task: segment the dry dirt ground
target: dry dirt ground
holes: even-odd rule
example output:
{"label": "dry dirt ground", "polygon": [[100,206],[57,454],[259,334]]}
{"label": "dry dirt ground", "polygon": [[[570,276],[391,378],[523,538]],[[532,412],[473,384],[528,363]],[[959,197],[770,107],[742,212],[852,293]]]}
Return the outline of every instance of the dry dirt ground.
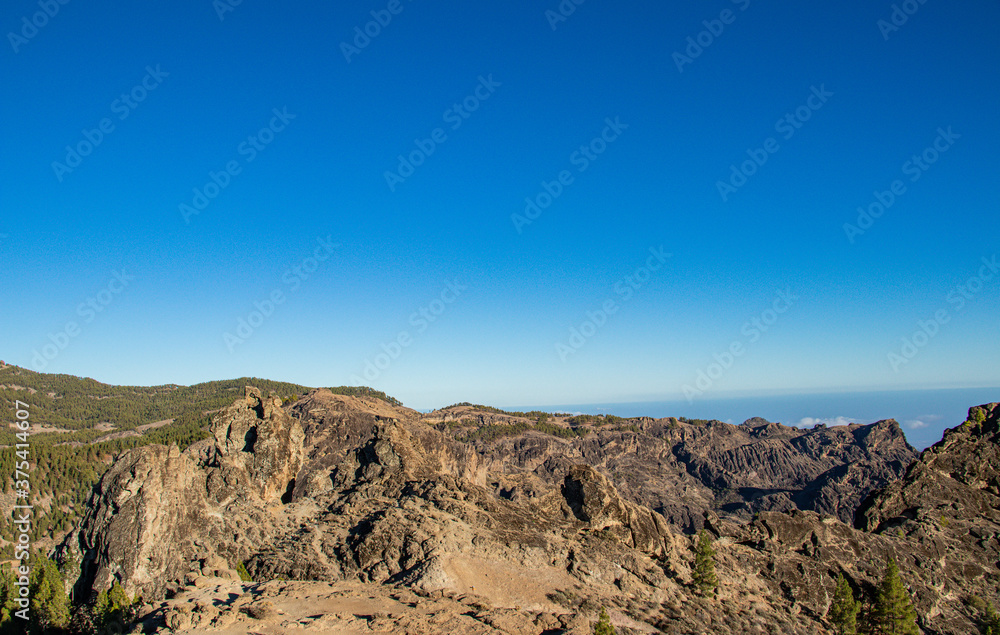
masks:
{"label": "dry dirt ground", "polygon": [[[591,633],[597,616],[571,613],[547,600],[543,589],[549,588],[545,573],[537,580],[503,577],[500,571],[477,567],[475,562],[452,562],[447,568],[467,586],[497,594],[464,593],[449,591],[428,592],[349,581],[332,583],[293,581],[274,581],[256,584],[217,578],[200,577],[173,598],[144,608],[142,621],[159,626],[155,632],[189,635],[275,635],[294,632],[350,635],[383,632],[406,634],[452,633],[456,634],[541,633],[551,629],[580,634]],[[625,616],[612,611],[612,620],[619,626],[641,626]],[[531,606],[507,605],[524,598],[539,600]]]}

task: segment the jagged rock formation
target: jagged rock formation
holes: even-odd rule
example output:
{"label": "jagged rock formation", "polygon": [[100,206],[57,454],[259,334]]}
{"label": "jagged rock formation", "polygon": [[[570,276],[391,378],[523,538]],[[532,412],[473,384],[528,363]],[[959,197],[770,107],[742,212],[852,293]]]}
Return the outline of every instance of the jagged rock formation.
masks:
{"label": "jagged rock formation", "polygon": [[86,599],[94,589],[108,589],[115,579],[125,584],[130,593],[140,592],[144,597],[162,597],[170,581],[183,581],[192,570],[192,563],[239,579],[231,568],[250,555],[252,547],[270,538],[280,523],[268,511],[278,501],[300,468],[303,458],[301,424],[282,410],[279,401],[262,397],[258,389],[247,388],[245,397],[214,418],[213,437],[180,452],[177,447],[147,446],[128,452],[109,469],[93,492],[84,521],[66,538],[60,557],[76,574],[75,598]]}
{"label": "jagged rock formation", "polygon": [[[1000,404],[992,403],[970,409],[968,421],[947,431],[941,441],[924,451],[919,459],[911,465],[902,479],[871,495],[857,512],[857,527],[877,535],[905,538],[905,559],[924,584],[916,590],[917,607],[929,615],[947,617],[961,591],[968,588],[979,589],[978,594],[996,603],[1000,594]],[[951,621],[959,625],[963,621],[952,616]]]}
{"label": "jagged rock formation", "polygon": [[1000,405],[994,403],[970,409],[969,419],[961,425],[946,431],[941,441],[929,448],[907,470],[903,478],[871,496],[859,510],[857,526],[867,531],[883,531],[893,528],[906,529],[908,525],[916,526],[928,518],[937,522],[953,520],[960,523],[965,519],[972,519],[972,524],[952,533],[968,533],[969,528],[980,534],[986,526],[999,520],[995,512],[1000,506]]}
{"label": "jagged rock formation", "polygon": [[[899,561],[929,633],[970,633],[974,617],[965,604],[972,593],[997,601],[998,451],[996,404],[984,409],[984,422],[952,431],[908,469],[904,479],[867,498],[856,528],[846,523],[870,488],[892,482],[912,453],[895,422],[804,431],[756,420],[737,426],[644,419],[570,441],[530,429],[488,442],[465,443],[437,414],[425,415],[379,400],[313,391],[288,407],[247,387],[246,397],[213,419],[211,438],[180,452],[159,445],[128,452],[115,463],[94,491],[87,516],[62,546],[61,559],[78,565],[77,597],[86,597],[116,580],[149,600],[144,617],[148,628],[249,630],[251,623],[310,630],[518,633],[590,633],[601,605],[608,608],[620,633],[822,633],[837,574],[843,571],[859,590],[874,586],[889,555]],[[690,589],[695,527],[705,527],[716,536],[720,600],[699,597]],[[332,614],[323,616],[295,597],[305,595],[326,601]],[[232,570],[243,561],[255,579],[272,582],[243,584]],[[492,413],[489,425],[505,425]]]}
{"label": "jagged rock formation", "polygon": [[669,547],[663,539],[671,534],[664,518],[651,510],[623,500],[607,478],[588,465],[575,465],[566,474],[562,490],[563,497],[577,519],[588,524],[589,528],[643,553],[662,558]]}
{"label": "jagged rock formation", "polygon": [[853,523],[853,513],[868,494],[898,478],[917,455],[893,419],[867,426],[855,425],[805,430],[757,419],[736,426],[714,421],[698,426],[674,419],[636,419],[633,430],[600,430],[572,441],[533,431],[487,443],[475,444],[490,472],[514,475],[533,475],[549,485],[557,484],[571,465],[582,462],[602,469],[625,496],[662,514],[668,521],[691,532],[701,528],[705,511],[714,511],[746,520],[759,511],[809,510],[836,516],[846,523]]}

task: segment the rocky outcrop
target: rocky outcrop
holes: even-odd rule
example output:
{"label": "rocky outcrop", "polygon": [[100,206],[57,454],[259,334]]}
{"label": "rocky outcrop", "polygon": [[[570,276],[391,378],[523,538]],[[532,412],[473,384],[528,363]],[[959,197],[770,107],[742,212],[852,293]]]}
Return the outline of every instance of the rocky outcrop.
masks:
{"label": "rocky outcrop", "polygon": [[943,441],[928,449],[906,470],[904,477],[869,496],[857,512],[857,530],[832,517],[801,511],[786,513],[762,512],[748,525],[720,523],[716,533],[750,549],[740,552],[738,568],[760,571],[762,576],[781,586],[802,610],[817,617],[825,615],[833,595],[836,575],[843,573],[856,590],[872,595],[882,575],[885,559],[895,560],[910,591],[924,633],[976,633],[978,616],[970,604],[975,595],[997,604],[1000,595],[1000,406],[990,404],[970,409],[969,421],[945,433]]}
{"label": "rocky outcrop", "polygon": [[963,621],[954,615],[956,598],[968,599],[972,592],[997,603],[1000,598],[1000,404],[992,403],[970,409],[967,422],[945,432],[943,440],[924,451],[902,478],[870,496],[857,512],[857,527],[882,537],[895,537],[905,541],[905,550],[914,572],[924,584],[917,589],[918,607],[960,625]]}
{"label": "rocky outcrop", "polygon": [[566,474],[562,488],[563,497],[577,519],[586,523],[591,530],[613,538],[621,543],[652,556],[663,556],[666,550],[665,538],[670,535],[666,521],[661,515],[651,510],[623,500],[607,478],[588,465],[576,465]]}
{"label": "rocky outcrop", "polygon": [[[247,387],[244,401],[231,407],[213,421],[214,455],[207,456],[206,464],[220,469],[213,480],[217,483],[239,483],[243,477],[244,488],[266,502],[290,491],[294,486],[294,479],[303,463],[304,451],[303,445],[304,433],[298,421],[287,416],[281,408],[281,399],[277,397],[262,398],[259,389]],[[219,491],[212,491],[216,499]]]}
{"label": "rocky outcrop", "polygon": [[896,421],[805,430],[754,419],[738,426],[712,421],[698,425],[671,419],[629,420],[631,429],[609,431],[599,428],[584,437],[568,440],[531,430],[490,442],[473,444],[491,471],[516,475],[531,474],[551,486],[559,484],[568,467],[585,462],[606,473],[625,498],[655,510],[673,524],[690,533],[701,528],[707,510],[745,521],[760,511],[808,510],[833,515],[852,524],[856,508],[869,493],[896,480],[917,456]]}
{"label": "rocky outcrop", "polygon": [[83,522],[69,534],[59,551],[59,558],[75,577],[74,596],[81,601],[119,580],[130,594],[140,593],[145,597],[162,597],[171,583],[179,583],[205,570],[231,572],[258,545],[270,539],[281,524],[269,511],[281,503],[281,497],[301,466],[303,432],[299,422],[286,414],[275,399],[262,397],[258,389],[247,387],[245,397],[215,417],[212,424],[213,438],[193,445],[182,453],[177,447],[147,446],[125,453],[101,479],[91,497]]}
{"label": "rocky outcrop", "polygon": [[971,408],[967,422],[945,432],[942,440],[924,451],[918,460],[912,464],[901,479],[871,496],[859,510],[857,526],[867,531],[881,531],[926,517],[936,517],[940,520],[968,518],[994,522],[998,521],[997,512],[1000,507],[1000,406],[995,403]]}

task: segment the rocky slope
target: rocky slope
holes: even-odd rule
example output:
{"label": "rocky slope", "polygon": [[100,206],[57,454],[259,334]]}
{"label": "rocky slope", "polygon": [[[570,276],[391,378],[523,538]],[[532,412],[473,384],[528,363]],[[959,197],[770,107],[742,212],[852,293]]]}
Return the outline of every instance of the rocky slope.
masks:
{"label": "rocky slope", "polygon": [[[597,425],[589,435],[569,440],[536,431],[473,444],[491,473],[503,476],[533,476],[550,486],[559,481],[570,465],[581,462],[602,468],[625,497],[658,511],[670,522],[688,531],[700,529],[704,513],[709,510],[746,520],[759,511],[809,510],[836,516],[846,523],[853,523],[854,512],[866,495],[898,478],[917,455],[893,419],[865,426],[855,425],[805,430],[753,418],[739,427],[716,421],[693,424],[672,418],[656,420],[643,418],[629,420],[626,429],[612,430]],[[429,423],[452,421],[479,413],[438,411],[422,418]],[[486,414],[477,421],[481,425],[512,425],[525,419]],[[438,427],[460,438],[463,428]],[[505,488],[502,477],[495,487]]]}
{"label": "rocky slope", "polygon": [[183,581],[193,561],[207,562],[214,570],[234,576],[226,563],[236,563],[249,556],[251,547],[271,537],[284,520],[273,515],[273,505],[285,492],[304,462],[302,424],[285,414],[278,399],[263,398],[257,389],[247,389],[246,396],[213,420],[213,438],[196,444],[183,453],[176,447],[153,445],[132,450],[116,461],[94,489],[83,522],[66,537],[60,555],[76,580],[74,595],[86,598],[92,589],[107,589],[115,579],[127,583],[130,590],[146,597],[163,597],[168,580]]}
{"label": "rocky slope", "polygon": [[[77,600],[120,581],[129,593],[143,593],[145,628],[190,632],[285,632],[292,628],[321,632],[590,633],[600,607],[607,607],[621,633],[822,633],[837,573],[845,573],[860,590],[875,584],[887,556],[898,558],[929,633],[969,633],[975,626],[967,601],[975,594],[997,601],[997,406],[983,408],[983,422],[953,431],[909,468],[901,480],[870,496],[873,487],[893,481],[913,455],[894,422],[806,431],[758,421],[739,426],[644,419],[570,440],[533,430],[469,444],[438,412],[425,415],[376,399],[314,391],[287,407],[249,387],[245,397],[213,419],[212,437],[181,452],[156,445],[121,456],[96,487],[84,520],[63,543],[59,557],[74,573]],[[702,526],[715,535],[721,590],[717,600],[700,597],[690,588],[694,538],[683,530]],[[241,583],[233,570],[243,561],[257,583]],[[852,519],[862,496],[868,496],[855,528],[837,517]]]}

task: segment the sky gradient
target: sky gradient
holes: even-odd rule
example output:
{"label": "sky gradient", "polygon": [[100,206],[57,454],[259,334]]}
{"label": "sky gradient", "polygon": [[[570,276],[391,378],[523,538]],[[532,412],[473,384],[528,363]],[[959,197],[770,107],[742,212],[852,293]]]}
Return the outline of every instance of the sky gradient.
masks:
{"label": "sky gradient", "polygon": [[983,0],[902,4],[824,1],[788,7],[748,0],[701,3],[569,3],[508,2],[442,6],[418,0],[286,4],[156,1],[111,7],[68,1],[51,18],[37,1],[15,0],[3,17],[0,173],[0,357],[19,366],[125,384],[190,383],[241,376],[259,376],[317,386],[369,384],[421,409],[465,401],[506,405],[689,400],[775,393],[1000,386],[1000,160],[999,4]]}

